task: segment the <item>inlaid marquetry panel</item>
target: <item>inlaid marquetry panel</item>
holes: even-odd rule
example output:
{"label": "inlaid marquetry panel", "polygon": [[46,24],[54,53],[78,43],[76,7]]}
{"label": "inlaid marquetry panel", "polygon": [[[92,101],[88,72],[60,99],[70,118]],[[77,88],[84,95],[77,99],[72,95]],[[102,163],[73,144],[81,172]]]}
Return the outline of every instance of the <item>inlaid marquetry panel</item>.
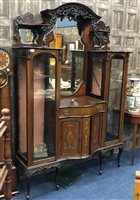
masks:
{"label": "inlaid marquetry panel", "polygon": [[82,156],[89,155],[89,146],[90,132],[90,118],[84,118],[83,120],[83,124],[82,139]]}
{"label": "inlaid marquetry panel", "polygon": [[61,131],[60,136],[61,140],[60,141],[59,154],[61,157],[66,156],[79,155],[80,157],[81,149],[81,134],[82,123],[81,119],[75,118],[71,118],[69,119],[61,120],[60,123],[60,129]]}

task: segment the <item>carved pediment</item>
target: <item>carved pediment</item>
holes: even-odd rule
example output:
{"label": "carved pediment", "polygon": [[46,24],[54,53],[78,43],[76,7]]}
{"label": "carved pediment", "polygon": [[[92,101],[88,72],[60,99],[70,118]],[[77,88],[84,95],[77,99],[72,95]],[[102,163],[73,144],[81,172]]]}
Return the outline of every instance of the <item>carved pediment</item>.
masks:
{"label": "carved pediment", "polygon": [[109,35],[110,31],[109,27],[104,24],[104,22],[100,21],[101,17],[95,14],[91,9],[86,6],[82,4],[76,3],[68,3],[63,5],[62,5],[55,9],[47,9],[40,12],[40,15],[41,21],[37,21],[34,16],[30,13],[26,13],[25,15],[19,16],[16,18],[14,22],[15,24],[14,29],[15,27],[15,35],[14,37],[16,45],[26,46],[28,45],[32,45],[41,46],[45,45],[49,46],[49,44],[54,38],[54,28],[58,19],[62,21],[67,18],[70,21],[75,21],[76,23],[79,35],[81,38],[81,40],[87,49],[94,49],[96,48],[109,49],[108,45],[109,41]]}
{"label": "carved pediment", "polygon": [[16,45],[23,46],[32,45],[41,46],[45,44],[44,39],[45,41],[45,35],[48,30],[50,30],[50,25],[51,24],[47,23],[44,24],[42,20],[42,22],[38,22],[35,18],[31,13],[27,13],[24,15],[19,16],[15,19],[14,23],[15,27],[14,25],[15,33],[14,38]]}

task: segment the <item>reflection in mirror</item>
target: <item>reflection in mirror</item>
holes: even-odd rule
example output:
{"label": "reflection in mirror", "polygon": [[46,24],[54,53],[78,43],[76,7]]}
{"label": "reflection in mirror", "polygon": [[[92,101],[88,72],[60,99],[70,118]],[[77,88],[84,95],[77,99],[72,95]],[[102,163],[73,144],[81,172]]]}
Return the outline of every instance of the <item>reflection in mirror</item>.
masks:
{"label": "reflection in mirror", "polygon": [[103,74],[105,74],[105,63],[107,56],[107,54],[105,53],[100,53],[99,51],[95,52],[97,51],[93,51],[89,52],[89,61],[90,69],[88,73],[89,77],[90,77],[89,80],[89,91],[90,95],[98,98],[104,98],[104,87],[103,82],[104,84],[104,78]]}
{"label": "reflection in mirror", "polygon": [[111,73],[110,77],[111,77],[110,81],[109,90],[109,99],[108,103],[107,120],[107,136],[106,140],[109,141],[113,140],[118,139],[120,121],[120,116],[121,98],[122,83],[123,75],[123,68],[124,62],[123,58],[119,57],[116,57],[111,60]]}
{"label": "reflection in mirror", "polygon": [[67,95],[71,94],[77,90],[79,88],[83,81],[83,74],[84,58],[84,54],[83,50],[84,46],[81,41],[81,39],[79,35],[77,27],[77,23],[76,21],[65,18],[61,21],[59,17],[57,20],[53,31],[54,35],[54,40],[50,43],[50,47],[55,48],[63,48],[62,59],[61,72],[62,70],[61,79],[61,95]]}
{"label": "reflection in mirror", "polygon": [[32,31],[29,29],[19,29],[19,34],[21,39],[21,43],[26,44],[32,44],[34,39],[34,35]]}
{"label": "reflection in mirror", "polygon": [[101,96],[101,91],[102,77],[102,73],[103,59],[98,59],[94,58],[93,57],[92,62],[94,66],[93,68],[92,66],[92,85],[90,93],[96,95]]}
{"label": "reflection in mirror", "polygon": [[70,51],[71,59],[70,57],[71,62],[69,64],[63,63],[65,64],[62,64],[61,84],[61,94],[63,95],[67,95],[71,94],[77,90],[80,86],[82,83],[83,79],[83,75],[84,57],[84,51],[76,50],[72,50]]}

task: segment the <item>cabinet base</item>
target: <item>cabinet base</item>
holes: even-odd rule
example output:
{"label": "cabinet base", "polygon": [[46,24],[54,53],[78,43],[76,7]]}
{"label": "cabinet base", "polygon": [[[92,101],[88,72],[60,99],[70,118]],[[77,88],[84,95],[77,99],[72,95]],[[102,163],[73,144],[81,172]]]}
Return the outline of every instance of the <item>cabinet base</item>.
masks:
{"label": "cabinet base", "polygon": [[118,149],[117,162],[119,168],[120,166],[120,159],[124,149],[124,142],[119,142],[121,143],[116,144],[106,147],[100,149],[99,152],[99,161],[100,165],[99,174],[100,176],[103,172],[103,157],[104,157],[106,152],[109,151],[111,151],[111,155],[112,155],[114,150],[117,149]]}
{"label": "cabinet base", "polygon": [[53,162],[55,163],[42,164],[35,166],[27,168],[23,166],[22,165],[24,172],[25,179],[26,181],[26,186],[27,190],[26,199],[29,200],[30,198],[30,187],[31,189],[30,177],[34,176],[35,175],[41,174],[46,171],[47,171],[52,168],[56,169],[55,170],[55,183],[56,187],[55,187],[57,191],[59,189],[59,185],[57,181],[58,174],[60,166],[60,163],[58,162]]}

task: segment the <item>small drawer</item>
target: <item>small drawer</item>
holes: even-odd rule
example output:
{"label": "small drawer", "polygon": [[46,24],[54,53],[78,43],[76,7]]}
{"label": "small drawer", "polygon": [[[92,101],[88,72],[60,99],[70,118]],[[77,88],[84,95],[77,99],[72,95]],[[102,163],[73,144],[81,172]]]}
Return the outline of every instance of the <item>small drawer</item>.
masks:
{"label": "small drawer", "polygon": [[61,118],[65,117],[64,118],[69,116],[72,117],[70,116],[75,117],[73,116],[77,117],[84,116],[82,117],[87,116],[91,116],[99,112],[105,111],[105,104],[103,103],[101,104],[97,104],[89,107],[75,108],[64,108],[59,110],[59,117]]}
{"label": "small drawer", "polygon": [[61,115],[68,116],[70,115],[70,109],[64,109],[61,111]]}
{"label": "small drawer", "polygon": [[96,112],[101,111],[105,109],[105,104],[99,104],[95,106],[95,108]]}

